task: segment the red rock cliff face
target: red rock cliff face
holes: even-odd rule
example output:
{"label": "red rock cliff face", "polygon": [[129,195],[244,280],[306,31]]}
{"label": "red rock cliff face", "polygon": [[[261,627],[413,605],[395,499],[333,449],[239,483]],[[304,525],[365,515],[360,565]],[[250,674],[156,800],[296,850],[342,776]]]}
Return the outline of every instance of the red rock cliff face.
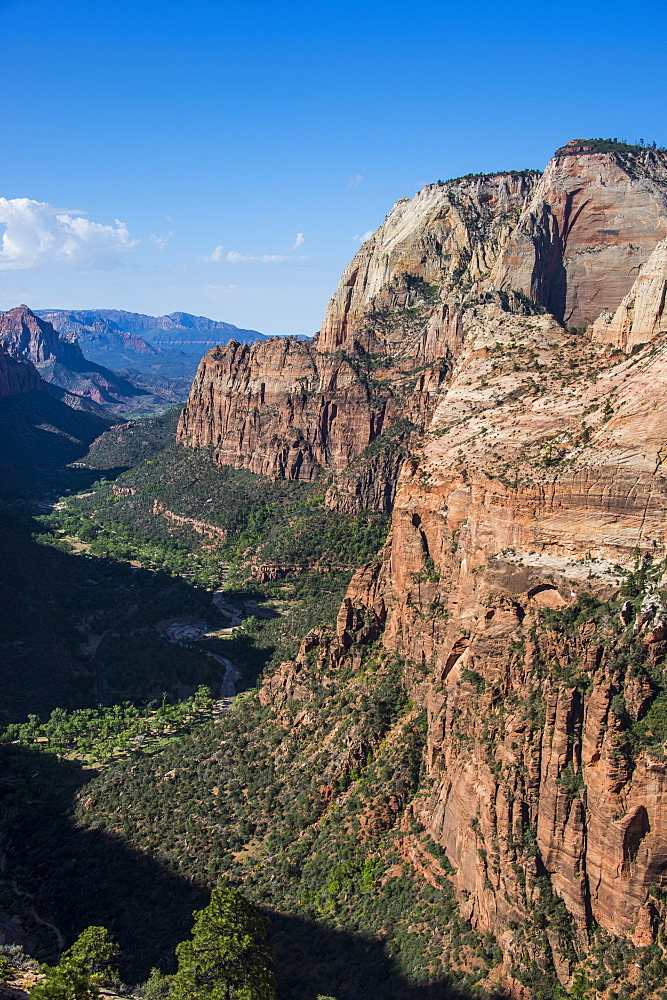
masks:
{"label": "red rock cliff face", "polygon": [[59,335],[50,323],[36,317],[27,306],[22,305],[0,315],[0,341],[8,352],[17,358],[30,361],[34,364],[51,361],[85,361],[75,338],[68,339]]}
{"label": "red rock cliff face", "polygon": [[[311,479],[325,472],[340,474],[382,434],[406,420],[420,430],[430,421],[436,393],[463,347],[465,316],[484,302],[494,302],[509,315],[547,310],[558,319],[579,327],[618,307],[658,241],[667,235],[667,154],[649,150],[636,153],[593,153],[566,147],[553,158],[544,174],[528,171],[462,179],[425,187],[412,199],[400,199],[375,235],[362,246],[343,276],[327,310],[321,332],[312,343],[272,340],[246,348],[233,343],[204,358],[179,425],[178,439],[191,446],[214,445],[216,461],[274,476]],[[369,486],[369,469],[354,470],[330,501],[345,508],[363,503],[386,506],[395,488],[395,462],[374,465],[371,477],[382,484],[379,490]]]}
{"label": "red rock cliff face", "polygon": [[[193,446],[214,445],[215,461],[278,477],[312,479],[327,471],[335,474],[349,469],[341,488],[331,494],[331,503],[348,510],[368,505],[387,510],[392,502],[397,468],[395,449],[376,457],[372,465],[350,470],[350,464],[381,436],[402,422],[421,430],[431,416],[436,394],[461,341],[461,281],[487,277],[538,176],[536,171],[429,186],[412,199],[399,202],[374,238],[365,244],[345,274],[328,310],[321,335],[311,343],[275,339],[248,347],[233,343],[209,353],[202,362],[178,428],[178,439]],[[526,307],[506,296],[510,306]]]}
{"label": "red rock cliff face", "polygon": [[[333,670],[354,644],[382,633],[381,644],[406,659],[405,683],[428,714],[427,783],[408,809],[447,853],[464,916],[497,936],[505,957],[506,982],[516,996],[526,996],[511,970],[548,955],[563,983],[570,983],[574,961],[584,955],[592,923],[640,944],[653,940],[662,916],[650,888],[667,883],[667,765],[658,746],[628,743],[628,719],[641,720],[656,693],[647,664],[659,672],[667,649],[667,596],[658,577],[622,612],[598,614],[596,601],[616,596],[626,571],[667,557],[667,388],[665,155],[652,152],[619,155],[564,151],[553,160],[544,175],[509,175],[429,187],[411,202],[401,202],[347,270],[316,342],[304,345],[275,340],[248,349],[235,344],[204,359],[179,428],[182,442],[214,445],[218,460],[273,475],[313,478],[322,468],[336,472],[337,505],[375,494],[383,471],[356,470],[373,441],[408,419],[424,431],[400,466],[389,540],[379,563],[355,576],[338,618],[339,645],[326,668]],[[563,912],[574,928],[574,942],[565,941],[555,919],[544,931],[535,915]],[[587,336],[569,333],[560,321],[579,327],[607,310]],[[283,698],[277,675],[270,698]]]}
{"label": "red rock cliff face", "polygon": [[47,389],[39,374],[32,363],[14,359],[0,344],[0,398],[17,395],[36,389],[41,391]]}
{"label": "red rock cliff face", "polygon": [[202,362],[178,427],[178,439],[193,446],[213,445],[215,461],[274,477],[309,480],[319,477],[324,470],[343,471],[378,437],[402,419],[422,424],[432,408],[445,368],[444,360],[418,371],[403,372],[388,361],[372,369],[366,357],[322,354],[312,344],[276,338],[251,347],[233,342],[206,355]]}
{"label": "red rock cliff face", "polygon": [[[657,930],[658,913],[649,889],[667,880],[667,764],[648,749],[631,755],[616,702],[622,693],[627,711],[639,717],[655,694],[617,650],[625,625],[585,619],[567,636],[544,625],[542,611],[570,606],[584,590],[603,597],[618,592],[621,566],[632,567],[638,555],[660,561],[667,553],[667,478],[661,469],[667,422],[667,339],[663,334],[630,358],[611,356],[580,337],[569,336],[548,317],[510,319],[488,305],[464,323],[465,346],[437,406],[420,457],[406,463],[397,494],[389,543],[379,573],[352,582],[347,615],[360,620],[372,613],[384,621],[383,644],[427,670],[429,791],[411,805],[413,812],[448,853],[465,915],[480,929],[492,929],[504,948],[508,967],[530,954],[530,932],[510,931],[509,927],[529,928],[532,914],[545,908],[541,878],[544,874],[574,920],[582,950],[592,919],[608,931],[647,945]],[[660,663],[667,650],[658,594],[647,612],[634,607],[636,657]],[[556,934],[550,946],[563,983],[571,972]]]}
{"label": "red rock cliff face", "polygon": [[496,287],[521,290],[566,324],[578,327],[588,326],[605,309],[613,312],[632,285],[639,269],[659,241],[667,235],[667,153],[649,150],[639,153],[594,153],[574,143],[558,151],[535,188],[514,232],[504,248],[495,270],[493,282]]}

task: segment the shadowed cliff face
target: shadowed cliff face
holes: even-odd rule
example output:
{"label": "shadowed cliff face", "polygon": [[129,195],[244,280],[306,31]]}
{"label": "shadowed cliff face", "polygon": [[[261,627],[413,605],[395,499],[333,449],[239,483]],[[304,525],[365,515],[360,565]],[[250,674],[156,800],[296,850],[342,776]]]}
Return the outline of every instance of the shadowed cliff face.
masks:
{"label": "shadowed cliff face", "polygon": [[[428,187],[411,202],[401,202],[347,270],[315,344],[268,343],[248,350],[235,345],[204,360],[178,432],[184,443],[215,443],[219,461],[295,478],[333,471],[332,504],[379,497],[390,476],[388,459],[378,470],[365,461],[390,430],[406,419],[412,426],[394,497],[391,535],[378,565],[356,574],[339,617],[338,646],[322,669],[334,671],[369,629],[409,663],[404,679],[416,704],[428,709],[427,782],[405,813],[422,824],[447,853],[464,916],[496,935],[504,953],[505,981],[516,996],[527,996],[514,973],[532,961],[552,963],[562,983],[569,984],[594,924],[643,946],[654,940],[665,913],[650,892],[667,882],[667,768],[660,743],[636,736],[662,695],[662,665],[667,649],[667,593],[662,594],[662,562],[667,556],[667,479],[663,470],[667,437],[667,386],[665,153],[572,153],[566,150],[553,159],[544,175],[505,175]],[[653,564],[661,570],[624,604],[618,593],[628,571]],[[560,321],[579,327],[598,318],[591,332],[573,334]],[[271,684],[270,699],[285,698],[280,675]]]}
{"label": "shadowed cliff face", "polygon": [[0,398],[22,394],[33,389],[42,390],[46,388],[37,370],[31,362],[18,360],[13,357],[0,344]]}
{"label": "shadowed cliff face", "polygon": [[614,311],[633,283],[639,269],[659,241],[667,235],[667,153],[648,150],[641,153],[575,153],[566,146],[555,155],[537,185],[499,259],[493,278],[494,287],[521,290],[566,324],[576,327],[588,326],[605,309]]}

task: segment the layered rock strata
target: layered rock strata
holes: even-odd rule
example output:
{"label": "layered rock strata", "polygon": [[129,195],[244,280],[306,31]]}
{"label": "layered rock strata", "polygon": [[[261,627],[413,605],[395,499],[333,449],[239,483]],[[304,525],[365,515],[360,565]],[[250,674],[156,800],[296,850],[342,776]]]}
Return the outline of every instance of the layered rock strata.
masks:
{"label": "layered rock strata", "polygon": [[0,314],[0,341],[6,350],[15,357],[37,364],[48,362],[58,362],[66,365],[86,362],[75,337],[67,337],[59,335],[50,323],[39,319],[26,305],[22,305]]}
{"label": "layered rock strata", "polygon": [[526,171],[467,178],[427,186],[412,199],[400,199],[377,232],[361,248],[345,272],[328,307],[320,334],[310,343],[274,339],[249,347],[232,342],[204,357],[178,428],[178,440],[193,446],[213,445],[216,461],[272,476],[306,480],[346,470],[346,482],[329,494],[331,504],[357,509],[361,503],[387,510],[393,501],[398,463],[388,454],[386,464],[364,465],[366,449],[403,420],[422,430],[431,418],[436,394],[463,347],[466,315],[485,303],[494,303],[509,316],[549,311],[557,320],[579,327],[618,307],[659,240],[667,236],[667,154],[649,149],[632,154],[589,152],[579,145],[560,149],[543,173]]}
{"label": "layered rock strata", "polygon": [[624,297],[614,314],[605,310],[592,326],[593,340],[609,343],[627,352],[651,341],[660,334],[667,332],[667,312],[665,305],[667,290],[667,240],[662,240],[641,268],[638,277],[629,293]]}
{"label": "layered rock strata", "polygon": [[[605,598],[618,592],[625,568],[667,555],[667,478],[662,469],[667,428],[667,337],[663,335],[630,358],[610,359],[587,340],[566,334],[550,317],[507,320],[490,307],[465,323],[465,349],[435,411],[421,456],[404,464],[384,560],[372,575],[359,575],[347,596],[344,625],[374,618],[383,625],[383,645],[425,669],[430,682],[420,692],[429,714],[428,764],[431,789],[410,807],[450,859],[464,912],[479,929],[492,929],[503,946],[509,968],[527,944],[508,927],[522,925],[544,906],[540,877],[546,875],[578,928],[580,951],[593,920],[608,932],[647,945],[657,930],[658,910],[650,895],[653,886],[667,884],[667,766],[661,754],[642,750],[633,760],[616,703],[622,692],[627,710],[639,719],[656,694],[650,682],[632,674],[632,656],[659,663],[667,651],[658,593],[644,610],[636,606],[627,621],[635,624],[637,646],[629,653],[618,653],[624,630],[587,619],[568,636],[544,623],[544,611],[566,608],[584,591]],[[570,976],[555,937],[552,957],[565,982]]]}
{"label": "layered rock strata", "polygon": [[274,338],[256,348],[231,342],[226,348],[211,352],[203,359],[178,427],[178,439],[192,446],[213,445],[216,462],[278,478],[313,480],[327,470],[335,472],[345,470],[373,441],[403,418],[422,424],[430,412],[445,369],[446,361],[403,374],[387,361],[372,363],[366,356],[323,355],[312,344]]}
{"label": "layered rock strata", "polygon": [[[274,341],[249,349],[234,345],[205,358],[178,430],[183,443],[214,445],[218,461],[274,475],[313,479],[323,469],[335,474],[330,502],[350,510],[361,499],[393,507],[391,534],[380,561],[355,576],[338,618],[337,643],[322,652],[322,669],[329,673],[371,640],[406,659],[405,684],[428,715],[427,780],[405,817],[420,822],[447,855],[463,913],[479,929],[494,932],[504,952],[506,982],[516,996],[527,996],[514,971],[533,962],[551,964],[566,985],[595,925],[642,945],[654,940],[664,913],[650,893],[667,882],[667,766],[659,746],[629,743],[628,719],[640,723],[660,688],[657,680],[667,648],[667,598],[658,579],[613,616],[600,602],[615,598],[629,570],[643,571],[667,558],[667,331],[664,324],[667,171],[664,152],[604,153],[564,147],[541,177],[533,173],[466,180],[427,188],[411,202],[400,202],[348,269],[327,313],[320,338],[308,346]],[[300,699],[296,663],[266,682],[262,697],[279,707],[285,699]],[[388,457],[375,469],[371,462],[403,420],[406,436],[387,504]],[[537,947],[537,914],[556,914]],[[605,311],[589,333],[574,332]],[[309,636],[302,656],[320,641]]]}
{"label": "layered rock strata", "polygon": [[631,287],[640,266],[645,262],[657,243],[667,235],[667,152],[648,150],[634,153],[586,151],[586,147],[575,141],[557,152],[535,189],[502,253],[493,277],[494,286],[520,290],[568,325],[583,327],[591,324],[605,308],[613,312]]}

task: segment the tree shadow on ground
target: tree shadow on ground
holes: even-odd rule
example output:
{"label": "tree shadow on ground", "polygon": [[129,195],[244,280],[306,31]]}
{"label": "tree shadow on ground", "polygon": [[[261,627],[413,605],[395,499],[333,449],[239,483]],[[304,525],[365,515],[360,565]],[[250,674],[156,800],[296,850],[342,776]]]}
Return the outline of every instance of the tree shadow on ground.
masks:
{"label": "tree shadow on ground", "polygon": [[[103,925],[113,933],[121,946],[120,973],[125,982],[144,982],[153,965],[172,971],[176,944],[190,935],[192,911],[208,903],[208,888],[186,878],[159,857],[140,852],[106,831],[80,828],[71,817],[74,798],[79,794],[85,804],[85,784],[92,774],[77,763],[15,745],[0,746],[0,808],[5,864],[0,886],[2,908],[19,913],[37,958],[53,961],[58,952],[57,928],[66,947],[88,925]],[[346,1000],[462,1000],[468,995],[446,982],[415,986],[405,979],[381,942],[353,933],[332,929],[291,915],[273,913],[271,917],[270,944],[275,949],[279,1000],[314,1000],[319,993]]]}
{"label": "tree shadow on ground", "polygon": [[[160,571],[138,570],[126,562],[60,550],[52,544],[40,544],[32,536],[45,532],[44,526],[22,511],[4,511],[0,533],[0,607],[0,681],[4,695],[0,703],[0,724],[25,720],[29,711],[46,718],[54,708],[95,707],[100,699],[97,673],[103,668],[105,701],[146,700],[162,696],[163,689],[173,698],[183,698],[201,684],[219,687],[222,669],[201,650],[183,650],[165,641],[154,628],[157,622],[181,614],[223,620],[212,606],[209,593],[189,582]],[[109,630],[112,637],[95,661],[92,643]]]}

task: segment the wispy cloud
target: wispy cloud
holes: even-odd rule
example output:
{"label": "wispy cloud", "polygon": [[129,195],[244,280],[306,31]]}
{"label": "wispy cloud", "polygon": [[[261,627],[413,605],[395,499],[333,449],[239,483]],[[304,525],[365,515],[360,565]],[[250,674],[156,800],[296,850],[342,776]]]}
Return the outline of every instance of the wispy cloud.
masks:
{"label": "wispy cloud", "polygon": [[174,233],[170,231],[165,234],[153,234],[150,236],[150,240],[157,245],[158,249],[163,251],[173,237]]}
{"label": "wispy cloud", "polygon": [[274,264],[308,260],[307,255],[294,253],[305,243],[304,233],[298,232],[296,236],[293,245],[283,253],[270,253],[258,254],[244,253],[233,250],[223,253],[223,246],[219,245],[208,255],[198,257],[197,261],[201,263],[214,263],[225,262],[230,264],[251,263]]}
{"label": "wispy cloud", "polygon": [[217,245],[211,253],[211,254],[198,257],[196,261],[203,263],[214,263],[220,261],[222,257],[223,248],[222,245]]}
{"label": "wispy cloud", "polygon": [[266,263],[280,263],[289,260],[288,256],[277,254],[266,254],[257,256],[239,253],[235,251],[229,251],[226,256],[226,261],[230,263],[255,262]]}
{"label": "wispy cloud", "polygon": [[0,226],[5,226],[0,252],[0,270],[31,269],[46,267],[75,267],[81,269],[105,269],[118,265],[125,254],[139,242],[132,239],[125,224],[118,220],[112,225],[97,223],[71,211],[63,210],[49,204],[26,198],[8,199],[0,197]]}
{"label": "wispy cloud", "polygon": [[360,235],[356,235],[352,236],[352,241],[360,243],[364,243],[374,235],[374,230],[368,230]]}
{"label": "wispy cloud", "polygon": [[361,172],[353,175],[349,178],[347,183],[349,187],[356,187],[360,186],[363,182],[364,178]]}

